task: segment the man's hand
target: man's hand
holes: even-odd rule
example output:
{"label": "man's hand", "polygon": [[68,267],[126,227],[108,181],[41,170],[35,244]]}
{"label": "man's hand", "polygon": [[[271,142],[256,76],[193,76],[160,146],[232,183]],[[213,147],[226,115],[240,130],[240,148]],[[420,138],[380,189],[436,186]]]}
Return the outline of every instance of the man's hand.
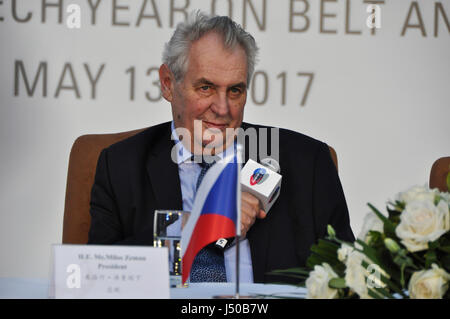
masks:
{"label": "man's hand", "polygon": [[246,234],[251,227],[254,223],[257,217],[258,218],[262,219],[266,217],[266,213],[261,208],[260,201],[256,197],[251,194],[247,192],[242,192],[241,197],[242,201],[241,206],[241,238],[245,238]]}

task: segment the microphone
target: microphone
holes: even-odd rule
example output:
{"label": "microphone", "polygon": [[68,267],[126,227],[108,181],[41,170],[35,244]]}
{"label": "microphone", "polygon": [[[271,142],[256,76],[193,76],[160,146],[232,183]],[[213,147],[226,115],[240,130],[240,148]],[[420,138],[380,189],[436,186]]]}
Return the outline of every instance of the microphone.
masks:
{"label": "microphone", "polygon": [[[253,195],[261,201],[263,210],[268,213],[270,209],[280,194],[282,176],[280,174],[280,164],[274,159],[270,158],[262,159],[260,164],[253,160],[249,159],[241,171],[241,190],[251,193]],[[223,251],[234,244],[234,238],[221,238],[213,245],[218,249]]]}
{"label": "microphone", "polygon": [[248,160],[241,172],[241,189],[253,195],[261,201],[264,210],[267,214],[280,194],[282,176],[279,174],[280,170],[280,164],[274,159],[270,158],[261,159],[261,164],[251,159]]}

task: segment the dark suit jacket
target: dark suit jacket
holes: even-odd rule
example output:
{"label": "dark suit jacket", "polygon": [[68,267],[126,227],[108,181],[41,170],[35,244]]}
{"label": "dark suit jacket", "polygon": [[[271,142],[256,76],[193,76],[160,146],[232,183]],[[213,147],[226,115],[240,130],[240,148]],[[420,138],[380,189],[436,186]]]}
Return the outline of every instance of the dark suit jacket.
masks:
{"label": "dark suit jacket", "polygon": [[[335,167],[326,144],[296,132],[279,129],[279,162],[281,167],[282,181],[281,193],[265,219],[257,220],[247,234],[250,245],[255,282],[269,282],[275,279],[266,273],[278,269],[304,266],[310,252],[310,247],[320,238],[326,236],[327,224],[332,224],[339,238],[352,242],[354,238],[349,222],[349,215],[342,187]],[[91,225],[88,244],[153,245],[153,216],[156,209],[182,210],[182,198],[177,164],[171,160],[171,150],[174,144],[171,138],[171,127],[169,122],[151,127],[132,137],[110,146],[102,151],[99,157],[95,179],[91,195]],[[242,122],[242,129],[253,127],[257,129],[264,127]],[[249,156],[249,148],[245,148],[246,161]]]}

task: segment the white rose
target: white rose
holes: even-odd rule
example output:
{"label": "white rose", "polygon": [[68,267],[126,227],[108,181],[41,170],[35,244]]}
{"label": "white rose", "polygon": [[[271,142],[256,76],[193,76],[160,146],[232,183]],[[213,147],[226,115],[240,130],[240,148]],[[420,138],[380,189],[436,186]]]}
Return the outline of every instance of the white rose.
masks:
{"label": "white rose", "polygon": [[327,286],[330,279],[339,277],[327,263],[323,263],[322,265],[316,265],[313,271],[311,271],[307,280],[306,279],[307,297],[309,299],[334,299],[338,297],[338,290]]}
{"label": "white rose", "polygon": [[444,295],[448,287],[448,283],[450,279],[450,275],[440,268],[435,264],[432,264],[432,269],[414,272],[410,280],[409,285],[409,292],[410,298],[415,299],[441,299]]}
{"label": "white rose", "polygon": [[369,231],[377,231],[381,233],[383,233],[383,229],[384,225],[382,221],[376,214],[371,211],[371,212],[367,213],[365,217],[364,216],[363,225],[361,231],[358,237],[361,240],[367,243],[371,242],[370,241],[370,238]]}
{"label": "white rose", "polygon": [[399,201],[403,202],[407,204],[410,202],[418,200],[422,200],[424,201],[428,200],[434,203],[434,199],[436,195],[440,195],[438,189],[430,189],[426,187],[420,186],[413,186],[406,191],[398,194],[396,198]]}
{"label": "white rose", "polygon": [[346,261],[345,279],[346,285],[359,295],[360,299],[367,299],[371,298],[368,294],[368,289],[366,279],[367,270],[361,265],[363,260],[367,260],[365,255],[355,250],[354,250],[348,254]]}
{"label": "white rose", "polygon": [[338,260],[345,263],[349,254],[354,251],[354,248],[351,246],[344,243],[343,243],[339,249],[337,251]]}
{"label": "white rose", "polygon": [[448,204],[442,200],[435,206],[432,201],[426,200],[416,200],[408,203],[400,216],[400,222],[396,229],[396,234],[402,241],[409,251],[414,252],[426,249],[428,248],[428,243],[437,239],[443,234],[450,230],[450,216]]}

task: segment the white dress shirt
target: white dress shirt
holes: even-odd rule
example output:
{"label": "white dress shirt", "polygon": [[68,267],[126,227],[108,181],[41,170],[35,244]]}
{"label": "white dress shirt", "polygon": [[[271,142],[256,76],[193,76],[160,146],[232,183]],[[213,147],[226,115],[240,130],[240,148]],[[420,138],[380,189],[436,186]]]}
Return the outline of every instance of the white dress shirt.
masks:
{"label": "white dress shirt", "polygon": [[[191,211],[196,193],[196,186],[197,180],[200,174],[201,168],[198,164],[190,161],[192,156],[191,152],[184,147],[183,143],[180,142],[177,134],[174,128],[174,123],[172,120],[172,136],[177,148],[177,161],[181,188],[183,208],[184,211]],[[240,241],[239,245],[240,251],[240,282],[249,283],[253,283],[253,275],[252,264],[249,241],[246,239]],[[236,274],[236,247],[234,245],[224,250],[225,265],[227,281],[230,282],[234,282]],[[234,152],[234,145],[232,145],[222,153],[217,155],[222,159],[224,153],[227,154],[232,151]]]}

